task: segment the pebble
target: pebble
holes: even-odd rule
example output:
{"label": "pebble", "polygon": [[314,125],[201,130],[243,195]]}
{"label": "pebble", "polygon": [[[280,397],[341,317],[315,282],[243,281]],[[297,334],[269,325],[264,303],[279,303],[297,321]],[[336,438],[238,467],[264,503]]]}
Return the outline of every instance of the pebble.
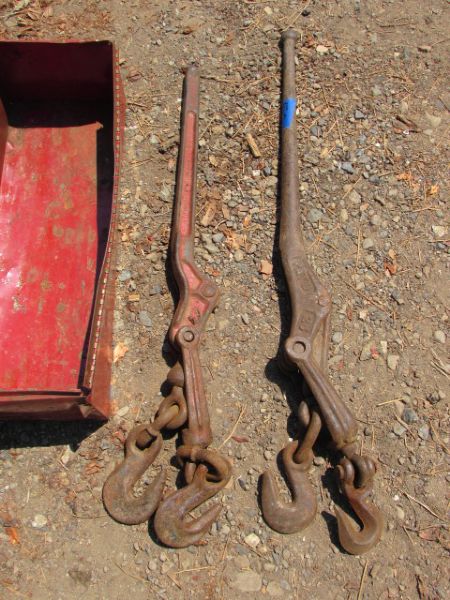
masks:
{"label": "pebble", "polygon": [[356,110],[354,114],[354,118],[358,120],[361,120],[366,118],[366,116],[360,110]]}
{"label": "pebble", "polygon": [[262,586],[262,579],[261,575],[254,571],[250,569],[236,574],[230,583],[230,587],[241,592],[259,592]]}
{"label": "pebble", "polygon": [[332,339],[333,343],[338,344],[339,344],[342,342],[343,338],[343,334],[340,332],[336,332],[332,335]]}
{"label": "pebble", "polygon": [[446,342],[446,336],[444,332],[440,330],[438,330],[434,332],[434,339],[438,342],[442,344],[445,344]]}
{"label": "pebble", "polygon": [[217,244],[218,243],[222,242],[224,238],[224,234],[221,232],[219,232],[212,235],[212,241]]}
{"label": "pebble", "polygon": [[342,170],[350,174],[352,174],[355,172],[351,163],[347,161],[344,162],[342,162],[340,166]]}
{"label": "pebble", "polygon": [[119,281],[124,282],[129,280],[132,276],[131,272],[128,270],[123,270],[119,275],[118,277]]}
{"label": "pebble", "polygon": [[267,586],[266,590],[269,596],[272,597],[277,598],[282,597],[285,593],[279,582],[275,581],[271,581]]}
{"label": "pebble", "polygon": [[157,284],[156,284],[150,288],[149,293],[150,296],[156,295],[160,295],[162,293],[162,289],[161,285]]}
{"label": "pebble", "polygon": [[413,409],[409,407],[405,407],[405,408],[402,413],[401,417],[404,422],[408,424],[411,424],[416,422],[420,419],[419,418],[417,414]]}
{"label": "pebble", "polygon": [[153,559],[149,561],[147,565],[150,571],[156,571],[158,567],[158,563],[157,562],[155,559]]}
{"label": "pebble", "polygon": [[352,203],[357,205],[361,203],[362,197],[360,193],[353,189],[350,193],[349,195],[349,199]]}
{"label": "pebble", "polygon": [[379,86],[375,85],[372,89],[372,95],[375,97],[382,95],[382,91]]}
{"label": "pebble", "polygon": [[33,528],[40,529],[46,526],[48,522],[47,517],[46,519],[45,515],[40,514],[36,514],[31,524]]}
{"label": "pebble", "polygon": [[138,315],[139,321],[140,323],[147,328],[151,328],[152,326],[152,320],[148,312],[144,310],[143,310],[139,312],[139,317]]}
{"label": "pebble", "polygon": [[313,208],[308,211],[307,218],[307,220],[311,223],[315,223],[319,221],[323,218],[324,215],[322,211],[316,208]]}
{"label": "pebble", "polygon": [[393,429],[394,434],[398,436],[399,437],[403,436],[406,431],[406,428],[399,423],[398,422],[394,424]]}
{"label": "pebble", "polygon": [[372,238],[367,238],[363,241],[362,245],[363,249],[367,250],[373,248],[374,246],[374,242]]}
{"label": "pebble", "polygon": [[365,361],[371,359],[373,355],[372,352],[374,345],[373,341],[368,341],[363,347],[360,354],[359,360],[361,361]]}
{"label": "pebble", "polygon": [[348,212],[345,208],[340,211],[340,218],[342,222],[347,222],[349,217],[348,216]]}
{"label": "pebble", "polygon": [[432,225],[431,229],[432,229],[433,236],[437,239],[441,239],[445,237],[447,233],[447,228],[444,226],[436,225]]}
{"label": "pebble", "polygon": [[248,546],[252,548],[256,548],[260,543],[261,541],[259,537],[254,533],[251,533],[245,537],[244,541]]}
{"label": "pebble", "polygon": [[326,461],[325,460],[322,456],[315,456],[313,460],[313,462],[315,466],[320,466],[324,465]]}
{"label": "pebble", "polygon": [[329,48],[323,45],[321,45],[319,44],[316,48],[316,52],[320,55],[322,56],[328,54],[329,50]]}
{"label": "pebble", "polygon": [[402,521],[405,519],[405,512],[400,506],[396,506],[396,510],[398,519]]}
{"label": "pebble", "polygon": [[430,431],[429,426],[425,424],[418,429],[418,434],[421,439],[425,441],[427,441],[429,438]]}
{"label": "pebble", "polygon": [[432,128],[436,128],[439,127],[442,121],[442,117],[433,115],[429,113],[425,113],[426,118],[430,124]]}
{"label": "pebble", "polygon": [[242,250],[238,249],[239,250],[236,250],[233,256],[235,262],[240,262],[242,261],[244,257],[244,252],[243,254]]}
{"label": "pebble", "polygon": [[400,356],[398,355],[392,354],[388,354],[387,359],[387,365],[390,370],[394,371],[397,369],[400,358]]}
{"label": "pebble", "polygon": [[246,325],[249,325],[250,321],[249,315],[245,313],[241,315],[242,322]]}

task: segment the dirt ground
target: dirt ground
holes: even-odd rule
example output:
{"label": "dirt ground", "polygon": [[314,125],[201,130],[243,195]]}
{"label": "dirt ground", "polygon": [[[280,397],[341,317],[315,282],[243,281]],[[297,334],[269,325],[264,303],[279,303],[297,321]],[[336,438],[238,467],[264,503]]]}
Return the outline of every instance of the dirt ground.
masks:
{"label": "dirt ground", "polygon": [[[446,198],[450,96],[448,91],[450,6],[447,0],[145,1],[20,0],[0,3],[0,34],[3,38],[110,39],[118,44],[127,103],[126,147],[121,186],[120,256],[118,268],[113,396],[118,411],[107,424],[1,424],[0,429],[0,506],[14,516],[0,531],[0,599],[58,599],[187,598],[441,599],[448,598],[448,547],[449,364],[446,352],[448,286],[445,282],[448,245]],[[123,453],[123,436],[137,423],[153,418],[168,369],[166,335],[175,306],[167,281],[166,262],[177,157],[183,67],[194,61],[202,74],[196,261],[221,286],[221,304],[209,322],[201,351],[215,443],[233,464],[233,480],[219,496],[223,511],[202,545],[175,551],[161,545],[148,524],[129,527],[114,523],[105,512],[100,498],[103,482]],[[275,467],[278,452],[297,431],[293,411],[301,395],[299,380],[286,381],[275,361],[289,322],[289,306],[277,248],[277,165],[280,92],[280,32],[291,25],[300,31],[297,72],[300,180],[303,224],[310,261],[334,297],[329,369],[336,387],[359,419],[361,446],[379,461],[374,497],[387,522],[381,543],[367,555],[351,557],[338,544],[333,506],[342,502],[332,468],[339,456],[320,446],[310,476],[320,506],[314,523],[302,533],[288,536],[275,533],[262,520],[258,500],[258,478],[263,469]],[[172,460],[177,436],[169,437],[154,469],[168,464],[168,489],[173,489],[178,471]],[[245,136],[252,134],[262,156],[253,157]]]}

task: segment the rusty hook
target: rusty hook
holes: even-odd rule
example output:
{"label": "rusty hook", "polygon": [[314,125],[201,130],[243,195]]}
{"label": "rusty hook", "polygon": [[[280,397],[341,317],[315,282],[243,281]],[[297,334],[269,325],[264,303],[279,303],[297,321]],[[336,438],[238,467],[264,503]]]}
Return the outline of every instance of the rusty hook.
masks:
{"label": "rusty hook", "polygon": [[[189,521],[185,520],[188,513],[198,507],[219,492],[227,483],[231,475],[231,468],[228,461],[213,451],[196,447],[181,446],[177,452],[177,457],[199,463],[191,481],[186,487],[171,493],[161,502],[155,514],[154,527],[159,539],[168,546],[178,548],[186,547],[199,541],[219,515],[221,508],[220,504],[215,504],[199,517]],[[213,472],[209,471],[206,463],[212,467]]]}
{"label": "rusty hook", "polygon": [[358,531],[352,523],[350,517],[339,507],[335,508],[338,527],[339,540],[342,546],[348,553],[358,555],[367,552],[379,542],[383,531],[384,520],[380,511],[368,498],[373,490],[372,478],[376,470],[375,464],[370,458],[354,457],[355,461],[361,459],[356,462],[365,464],[362,478],[363,483],[362,487],[355,487],[355,467],[348,458],[344,457],[338,467],[338,473],[342,490],[362,524],[362,528]]}
{"label": "rusty hook", "polygon": [[[107,479],[103,487],[103,502],[106,509],[112,518],[121,523],[129,525],[139,524],[149,519],[158,506],[163,491],[165,480],[165,471],[160,471],[154,480],[138,498],[133,495],[133,488],[137,481],[154,461],[162,448],[163,440],[160,432],[152,429],[150,425],[139,425],[130,432],[125,444],[125,459],[119,463]],[[140,449],[138,440],[146,435],[149,442],[146,447]]]}
{"label": "rusty hook", "polygon": [[[320,416],[316,411],[312,411],[310,417],[308,412],[309,425],[304,440],[300,445],[297,440],[290,443],[282,450],[282,459],[286,474],[292,493],[292,501],[288,503],[280,499],[273,474],[267,470],[262,476],[261,497],[262,512],[265,520],[271,528],[281,533],[293,533],[301,531],[311,523],[317,511],[317,500],[312,486],[308,478],[308,472],[312,464],[313,456],[312,448],[319,434],[322,424]],[[305,420],[306,405],[301,403],[299,412],[302,416],[302,421]]]}

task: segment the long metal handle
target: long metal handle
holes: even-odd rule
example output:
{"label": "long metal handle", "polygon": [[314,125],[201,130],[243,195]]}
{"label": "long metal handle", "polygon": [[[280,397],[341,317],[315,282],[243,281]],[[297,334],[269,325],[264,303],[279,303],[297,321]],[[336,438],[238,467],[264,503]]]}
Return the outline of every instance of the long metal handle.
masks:
{"label": "long metal handle", "polygon": [[218,288],[208,277],[199,270],[194,261],[194,241],[196,174],[198,137],[199,101],[200,79],[198,69],[193,65],[187,69],[184,85],[182,121],[175,203],[171,243],[171,255],[173,271],[178,286],[180,297],[169,331],[170,341],[181,350],[185,380],[184,388],[188,411],[188,428],[183,431],[183,440],[186,445],[208,446],[212,440],[212,436],[198,350],[199,345],[206,322],[211,312],[218,303]]}
{"label": "long metal handle", "polygon": [[282,73],[281,158],[281,204],[280,247],[284,271],[288,284],[292,311],[290,336],[285,343],[285,353],[290,362],[298,366],[310,387],[320,408],[322,416],[337,446],[341,449],[354,441],[357,430],[356,420],[336,392],[327,375],[327,361],[331,300],[328,292],[316,275],[307,258],[301,229],[299,197],[298,191],[299,181],[296,128],[295,53],[296,31],[288,30],[282,36],[283,65]]}

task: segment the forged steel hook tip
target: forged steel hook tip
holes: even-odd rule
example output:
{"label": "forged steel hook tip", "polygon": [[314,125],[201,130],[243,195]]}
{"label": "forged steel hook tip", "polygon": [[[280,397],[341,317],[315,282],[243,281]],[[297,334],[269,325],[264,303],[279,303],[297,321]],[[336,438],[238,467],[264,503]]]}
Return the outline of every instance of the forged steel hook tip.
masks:
{"label": "forged steel hook tip", "polygon": [[293,456],[298,448],[298,441],[293,441],[284,448],[282,455],[283,463],[292,493],[292,503],[281,500],[273,474],[267,471],[262,474],[261,499],[262,512],[265,520],[270,527],[280,533],[296,533],[306,528],[313,520],[317,511],[317,499],[307,474],[312,464],[312,451],[308,452],[303,462],[295,463]]}
{"label": "forged steel hook tip", "polygon": [[362,528],[358,531],[349,516],[339,507],[335,507],[339,539],[342,546],[348,553],[356,555],[362,554],[372,549],[380,540],[384,526],[384,520],[381,512],[369,499],[373,489],[371,479],[366,486],[358,488],[354,487],[355,472],[353,464],[346,458],[344,458],[338,468],[339,477],[343,491],[352,507],[362,524]]}
{"label": "forged steel hook tip", "polygon": [[163,442],[161,434],[157,432],[151,432],[152,440],[149,446],[141,450],[137,445],[137,439],[143,431],[149,431],[149,425],[140,425],[131,431],[125,443],[125,459],[119,463],[104,483],[102,496],[105,508],[112,518],[122,524],[133,525],[147,521],[155,511],[160,501],[163,492],[166,476],[165,471],[161,470],[153,481],[140,496],[136,497],[133,494],[134,485],[154,461],[160,452]]}
{"label": "forged steel hook tip", "polygon": [[220,478],[219,480],[208,480],[208,467],[202,463],[198,465],[191,482],[185,487],[169,494],[160,504],[155,514],[154,527],[157,535],[161,542],[170,547],[183,548],[199,542],[220,514],[222,508],[220,504],[215,504],[200,516],[191,520],[187,519],[188,513],[195,509],[219,492],[227,483],[231,474],[230,464],[223,458],[218,455],[214,456],[211,451],[199,449],[197,453],[197,459],[212,464]]}

